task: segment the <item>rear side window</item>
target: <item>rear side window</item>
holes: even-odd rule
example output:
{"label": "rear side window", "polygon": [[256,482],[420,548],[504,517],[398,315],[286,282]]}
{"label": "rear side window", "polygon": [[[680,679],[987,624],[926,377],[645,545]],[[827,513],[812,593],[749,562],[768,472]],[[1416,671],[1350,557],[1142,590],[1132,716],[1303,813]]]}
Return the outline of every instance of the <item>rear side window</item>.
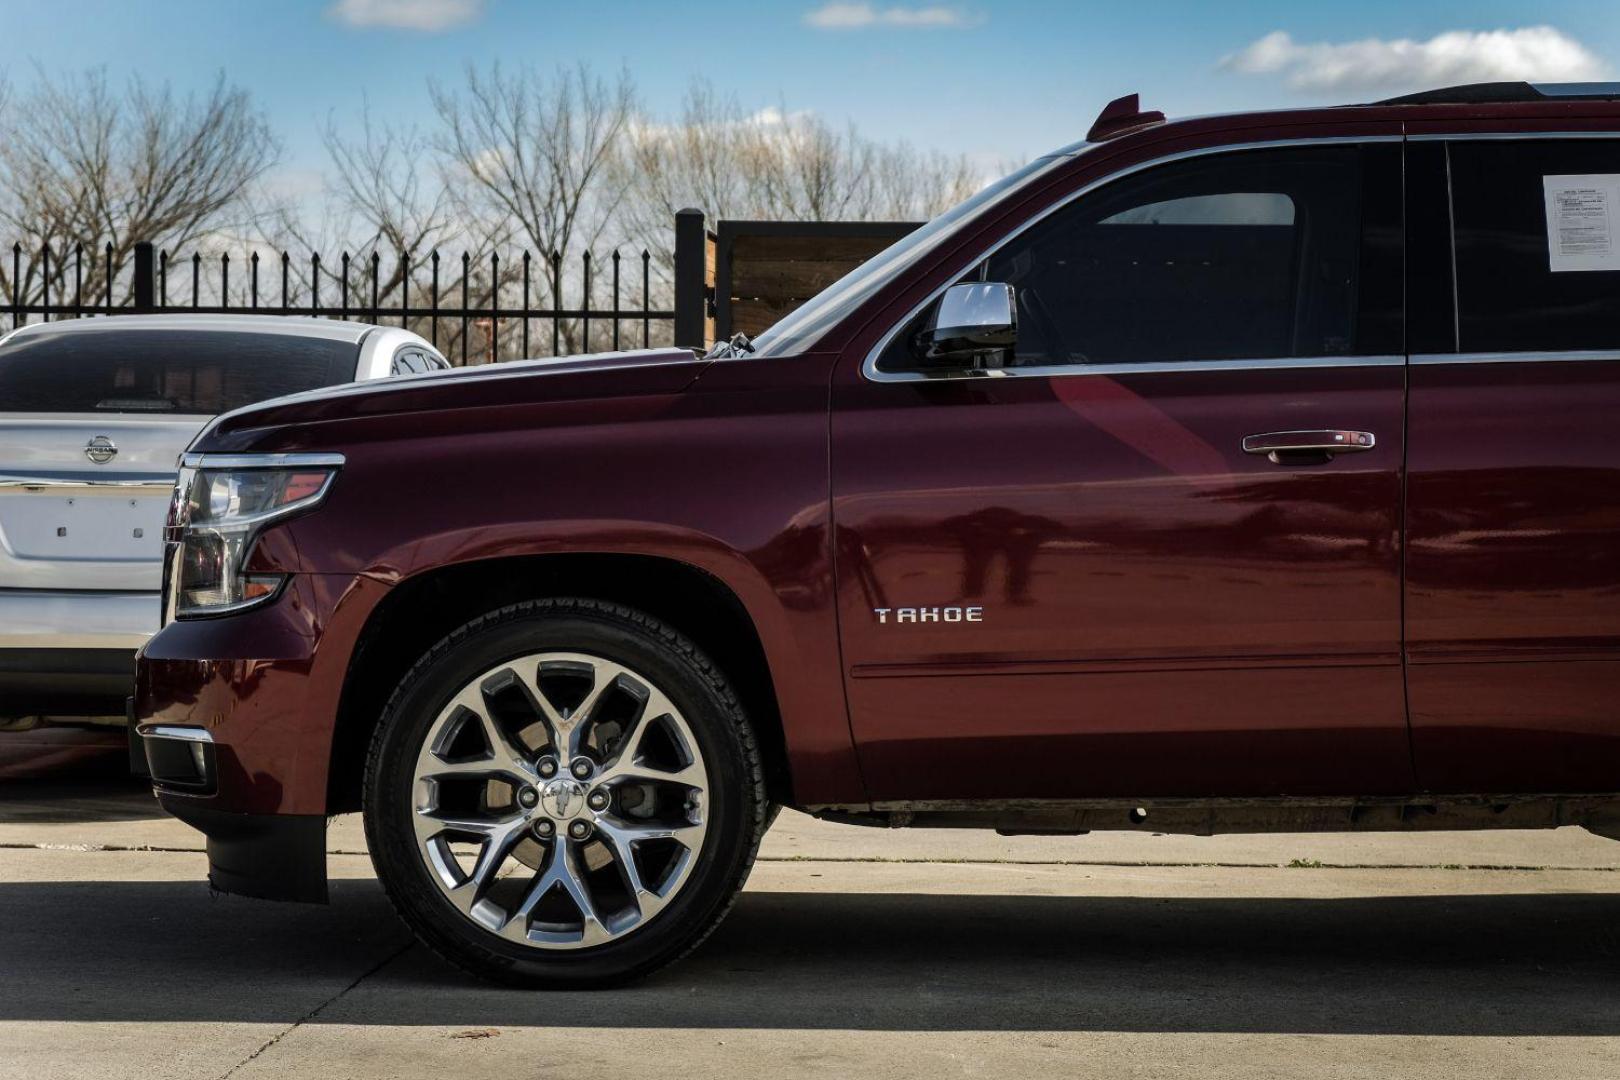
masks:
{"label": "rear side window", "polygon": [[392,361],[390,374],[395,375],[418,373],[424,370],[421,352],[413,348],[403,348],[396,352]]}
{"label": "rear side window", "polygon": [[391,365],[391,374],[395,375],[427,372],[445,369],[448,365],[442,359],[416,347],[406,346],[397,351]]}
{"label": "rear side window", "polygon": [[[1014,237],[969,277],[1013,285],[1018,305],[1017,342],[1011,360],[1013,367],[1326,357],[1397,353],[1401,348],[1399,147],[1374,144],[1235,151],[1161,165],[1105,185]],[[905,343],[932,313],[898,336],[879,363],[886,371],[909,366]]]}
{"label": "rear side window", "polygon": [[1449,146],[1456,275],[1458,349],[1463,352],[1505,352],[1603,349],[1620,347],[1620,219],[1612,188],[1603,196],[1606,176],[1620,188],[1620,139],[1537,140],[1458,141]]}
{"label": "rear side window", "polygon": [[352,381],[357,357],[356,344],[311,337],[216,331],[110,330],[71,332],[24,337],[0,347],[0,412],[160,413],[213,415],[282,395]]}

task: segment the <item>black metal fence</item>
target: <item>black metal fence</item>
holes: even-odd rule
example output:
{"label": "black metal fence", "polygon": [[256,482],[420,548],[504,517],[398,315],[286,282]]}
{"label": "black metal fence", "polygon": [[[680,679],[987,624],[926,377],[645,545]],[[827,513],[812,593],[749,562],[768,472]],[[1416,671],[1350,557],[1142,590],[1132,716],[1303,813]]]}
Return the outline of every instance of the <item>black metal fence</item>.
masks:
{"label": "black metal fence", "polygon": [[654,279],[652,254],[645,250],[626,259],[616,250],[603,260],[586,251],[568,274],[558,253],[537,257],[526,251],[509,263],[500,257],[445,259],[435,250],[420,260],[406,251],[386,268],[380,252],[356,260],[344,253],[335,266],[314,253],[303,261],[286,252],[265,260],[255,251],[233,263],[230,254],[177,256],[140,242],[120,258],[112,243],[97,252],[78,245],[66,252],[12,246],[9,296],[0,299],[14,329],[37,316],[45,321],[98,315],[162,313],[306,315],[401,325],[419,332],[455,362],[464,364],[545,354],[553,356],[667,343],[675,339],[677,311],[653,303],[669,286]]}
{"label": "black metal fence", "polygon": [[380,252],[330,263],[317,254],[296,258],[282,251],[265,260],[256,250],[234,261],[230,254],[177,256],[140,242],[121,249],[77,246],[65,252],[12,245],[9,279],[0,263],[0,331],[40,319],[173,312],[323,316],[404,326],[431,340],[453,362],[464,364],[673,344],[702,350],[738,328],[755,335],[845,272],[917,226],[913,223],[852,223],[718,222],[711,232],[701,211],[686,208],[675,215],[672,259],[657,259],[646,249],[625,259],[616,249],[603,259],[586,252],[566,268],[561,254],[443,258],[435,250],[420,258],[406,251],[386,261]]}

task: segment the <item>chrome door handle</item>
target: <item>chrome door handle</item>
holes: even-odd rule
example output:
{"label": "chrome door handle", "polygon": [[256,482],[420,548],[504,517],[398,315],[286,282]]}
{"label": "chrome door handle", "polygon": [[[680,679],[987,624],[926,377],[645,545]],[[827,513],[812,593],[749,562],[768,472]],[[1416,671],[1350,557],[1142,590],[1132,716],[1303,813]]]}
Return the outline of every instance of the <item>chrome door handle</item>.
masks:
{"label": "chrome door handle", "polygon": [[1324,429],[1275,432],[1249,435],[1242,439],[1242,450],[1249,454],[1265,454],[1274,464],[1323,464],[1337,454],[1372,450],[1376,445],[1376,438],[1373,433],[1363,431]]}

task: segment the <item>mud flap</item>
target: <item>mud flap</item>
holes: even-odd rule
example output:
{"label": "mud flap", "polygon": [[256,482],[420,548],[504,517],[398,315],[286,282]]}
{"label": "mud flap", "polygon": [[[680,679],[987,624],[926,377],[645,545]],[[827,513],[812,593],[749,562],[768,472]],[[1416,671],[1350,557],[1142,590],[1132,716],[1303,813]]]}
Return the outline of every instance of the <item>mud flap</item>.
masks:
{"label": "mud flap", "polygon": [[328,902],[325,843],[327,818],[323,815],[257,815],[237,814],[194,806],[179,798],[163,798],[162,803],[171,814],[205,834],[210,867],[209,881],[218,891],[264,899],[324,904]]}

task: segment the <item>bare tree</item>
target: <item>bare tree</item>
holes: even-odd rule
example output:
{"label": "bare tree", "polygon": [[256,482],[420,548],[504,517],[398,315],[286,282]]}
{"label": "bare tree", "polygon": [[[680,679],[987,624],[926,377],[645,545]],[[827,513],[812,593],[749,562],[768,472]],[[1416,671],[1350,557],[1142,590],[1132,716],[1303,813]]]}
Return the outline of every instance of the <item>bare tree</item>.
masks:
{"label": "bare tree", "polygon": [[614,185],[629,193],[621,215],[627,234],[652,244],[653,238],[666,236],[675,211],[693,205],[713,218],[792,220],[919,220],[931,217],[970,195],[983,181],[966,157],[922,152],[905,143],[883,144],[863,136],[852,126],[839,130],[817,116],[774,108],[750,113],[733,97],[722,97],[706,82],[698,79],[688,90],[679,119],[669,124],[642,122],[630,128]]}
{"label": "bare tree", "polygon": [[[493,65],[485,74],[469,67],[459,88],[431,87],[438,126],[433,142],[440,159],[441,178],[456,203],[465,229],[484,235],[501,235],[508,231],[541,258],[565,269],[578,265],[582,253],[600,250],[623,197],[618,187],[604,183],[635,109],[635,92],[627,73],[608,82],[582,66],[547,76],[528,70],[511,73]],[[542,273],[543,294],[555,308],[567,307],[568,281]],[[581,345],[579,321],[570,319],[562,325],[563,340],[570,352]]]}
{"label": "bare tree", "polygon": [[480,362],[494,358],[493,345],[500,344],[502,357],[518,356],[518,350],[499,340],[489,319],[467,321],[465,342],[460,319],[433,319],[430,305],[490,307],[501,298],[497,286],[512,286],[521,267],[504,265],[498,257],[512,240],[512,230],[502,222],[475,223],[464,218],[463,200],[449,187],[430,139],[418,128],[378,124],[363,104],[357,136],[348,136],[330,117],[321,134],[331,165],[321,207],[283,203],[251,246],[288,260],[289,292],[303,301],[364,316],[370,307],[410,309],[405,325],[433,339],[449,356]]}
{"label": "bare tree", "polygon": [[[135,242],[146,241],[174,250],[215,231],[242,227],[256,215],[251,196],[255,183],[278,158],[278,145],[245,91],[227,84],[222,74],[207,93],[177,99],[166,84],[155,89],[137,77],[121,93],[111,89],[104,71],[54,81],[41,73],[35,87],[0,104],[0,232],[21,246],[15,277],[11,259],[0,260],[0,289],[7,295],[42,297],[48,285],[52,303],[70,300],[78,288],[88,302],[99,302],[129,259]],[[126,298],[114,288],[115,304]]]}

